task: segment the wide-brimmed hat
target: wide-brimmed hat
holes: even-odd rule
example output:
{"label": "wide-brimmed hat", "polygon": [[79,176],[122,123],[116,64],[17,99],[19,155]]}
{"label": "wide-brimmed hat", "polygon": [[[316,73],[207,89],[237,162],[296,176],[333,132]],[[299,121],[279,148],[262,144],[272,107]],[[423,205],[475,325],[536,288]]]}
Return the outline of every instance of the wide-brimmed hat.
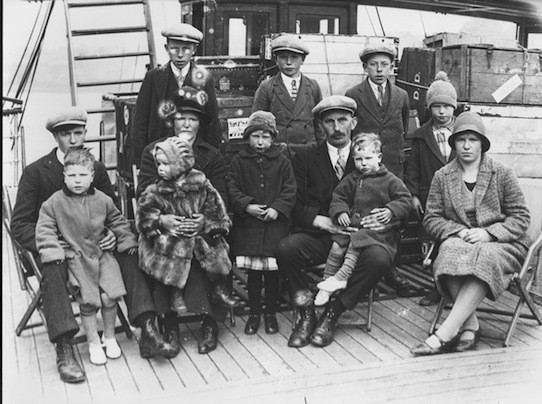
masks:
{"label": "wide-brimmed hat", "polygon": [[455,151],[455,141],[458,135],[467,131],[472,131],[479,135],[481,140],[482,146],[482,152],[488,151],[491,143],[485,134],[485,126],[482,120],[480,115],[471,111],[467,111],[460,114],[455,121],[454,125],[453,134],[448,138],[448,142],[451,148]]}
{"label": "wide-brimmed hat", "polygon": [[250,136],[250,134],[258,130],[262,130],[270,133],[274,139],[277,135],[276,120],[274,115],[269,112],[260,110],[255,112],[250,115],[247,126],[244,131],[243,138],[246,139]]}

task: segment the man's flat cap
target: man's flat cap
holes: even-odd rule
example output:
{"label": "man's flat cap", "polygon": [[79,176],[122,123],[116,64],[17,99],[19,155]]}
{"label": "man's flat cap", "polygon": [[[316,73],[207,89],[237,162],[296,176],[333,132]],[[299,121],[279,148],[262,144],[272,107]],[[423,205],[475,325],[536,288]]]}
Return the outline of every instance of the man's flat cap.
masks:
{"label": "man's flat cap", "polygon": [[203,38],[203,33],[196,28],[189,24],[183,23],[179,23],[167,27],[161,31],[162,36],[170,39],[199,44]]}
{"label": "man's flat cap", "polygon": [[318,116],[325,112],[333,110],[342,110],[354,114],[357,108],[356,102],[351,98],[346,96],[338,95],[331,95],[321,100],[312,110],[313,116]]}
{"label": "man's flat cap", "polygon": [[87,112],[83,108],[74,106],[65,109],[57,113],[47,120],[46,129],[54,134],[56,128],[66,125],[77,125],[86,126],[87,120]]}
{"label": "man's flat cap", "polygon": [[309,49],[305,43],[301,39],[298,35],[288,34],[284,34],[272,40],[271,44],[272,52],[289,51],[305,55],[307,55],[310,53]]}
{"label": "man's flat cap", "polygon": [[378,45],[370,45],[366,47],[361,51],[359,56],[362,62],[367,63],[369,57],[375,54],[384,54],[390,57],[392,63],[396,56],[396,50],[394,47],[381,44]]}

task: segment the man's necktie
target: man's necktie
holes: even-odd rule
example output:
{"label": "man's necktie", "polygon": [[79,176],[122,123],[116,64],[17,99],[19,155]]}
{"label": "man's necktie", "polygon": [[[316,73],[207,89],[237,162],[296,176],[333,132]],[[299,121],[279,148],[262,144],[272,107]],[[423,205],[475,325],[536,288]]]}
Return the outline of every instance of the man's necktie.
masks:
{"label": "man's necktie", "polygon": [[344,174],[345,166],[346,163],[342,154],[339,150],[338,153],[339,157],[334,167],[336,174],[338,179],[341,180]]}
{"label": "man's necktie", "polygon": [[291,85],[291,96],[294,101],[296,100],[298,90],[296,80],[292,80]]}
{"label": "man's necktie", "polygon": [[446,138],[444,132],[444,130],[440,129],[436,129],[437,139],[437,143],[441,152],[441,153],[445,158],[447,157],[446,142]]}
{"label": "man's necktie", "polygon": [[383,98],[384,90],[382,85],[378,85],[377,87],[378,91],[378,102],[381,107],[383,103]]}

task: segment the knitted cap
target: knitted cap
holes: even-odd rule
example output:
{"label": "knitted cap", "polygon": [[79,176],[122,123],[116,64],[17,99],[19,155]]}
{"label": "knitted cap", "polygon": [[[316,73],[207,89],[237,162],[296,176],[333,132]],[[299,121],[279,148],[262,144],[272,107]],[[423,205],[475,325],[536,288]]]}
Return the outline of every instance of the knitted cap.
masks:
{"label": "knitted cap", "polygon": [[260,110],[255,112],[250,115],[247,126],[244,131],[243,138],[247,140],[250,134],[258,130],[262,130],[270,133],[274,139],[277,135],[276,120],[274,115],[269,112]]}
{"label": "knitted cap", "polygon": [[446,73],[447,72],[439,71],[436,76],[434,82],[430,86],[427,92],[426,101],[428,108],[433,104],[439,103],[454,106],[452,107],[457,108],[457,95],[456,91],[454,87],[450,82]]}
{"label": "knitted cap", "polygon": [[479,114],[471,111],[467,111],[460,114],[455,121],[454,125],[453,134],[449,137],[448,142],[451,148],[455,151],[455,141],[458,135],[464,132],[468,131],[472,131],[479,135],[482,145],[482,151],[483,153],[489,150],[490,146],[490,141],[485,135],[485,126]]}
{"label": "knitted cap", "polygon": [[172,177],[176,178],[192,168],[195,163],[195,159],[192,148],[188,142],[176,139],[178,138],[171,137],[166,139],[163,141],[156,144],[153,150],[153,157],[156,157],[157,150],[161,150],[165,155],[167,160],[172,166]]}

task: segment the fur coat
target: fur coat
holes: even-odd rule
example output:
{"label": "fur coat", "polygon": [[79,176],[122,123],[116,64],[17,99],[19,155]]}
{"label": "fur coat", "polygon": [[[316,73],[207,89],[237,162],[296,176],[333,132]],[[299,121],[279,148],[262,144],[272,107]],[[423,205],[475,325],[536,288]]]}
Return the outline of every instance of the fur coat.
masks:
{"label": "fur coat", "polygon": [[[170,181],[161,180],[148,186],[138,201],[137,216],[137,228],[140,233],[139,240],[139,252],[141,269],[164,284],[184,288],[190,271],[192,258],[196,259],[206,273],[226,276],[231,270],[231,262],[228,255],[229,247],[223,236],[228,233],[231,223],[223,201],[218,192],[200,170],[192,169],[186,173],[186,177]],[[191,218],[196,212],[205,215],[204,234],[193,237],[178,237],[162,232],[159,222],[160,214],[172,214]]]}
{"label": "fur coat", "polygon": [[[113,231],[116,237],[118,252],[124,252],[138,245],[136,238],[130,229],[129,223],[115,206],[112,199],[102,192],[92,187],[85,196],[75,195],[65,188],[53,194],[41,207],[36,228],[36,242],[42,263],[46,263],[66,259],[70,273],[68,286],[79,302],[90,305],[97,308],[101,307],[100,288],[112,299],[116,299],[126,294],[119,266],[112,253],[100,249],[98,244],[106,227]],[[64,249],[59,242],[59,233],[71,248]]]}
{"label": "fur coat", "polygon": [[373,245],[378,245],[384,248],[392,260],[396,255],[399,238],[398,230],[402,222],[407,220],[411,209],[411,196],[405,184],[385,167],[382,164],[378,171],[373,173],[363,174],[356,170],[344,178],[334,190],[329,212],[332,219],[336,224],[338,216],[342,213],[349,213],[352,227],[358,227],[361,219],[369,214],[372,209],[385,207],[390,209],[393,214],[392,220],[393,226],[386,230],[378,231],[361,228],[349,237],[337,235],[331,236],[334,241],[345,247],[350,241],[355,249]]}
{"label": "fur coat", "polygon": [[442,275],[462,276],[473,275],[487,283],[489,287],[488,298],[496,300],[509,285],[513,274],[520,270],[531,241],[526,234],[530,221],[530,215],[525,203],[525,198],[516,177],[511,169],[483,154],[476,182],[474,199],[477,227],[484,229],[496,240],[491,242],[467,243],[455,235],[462,230],[472,227],[465,211],[466,202],[463,193],[462,168],[457,159],[437,171],[432,182],[423,223],[426,230],[430,236],[442,242],[434,264],[435,280],[440,291],[449,295],[441,278]]}

